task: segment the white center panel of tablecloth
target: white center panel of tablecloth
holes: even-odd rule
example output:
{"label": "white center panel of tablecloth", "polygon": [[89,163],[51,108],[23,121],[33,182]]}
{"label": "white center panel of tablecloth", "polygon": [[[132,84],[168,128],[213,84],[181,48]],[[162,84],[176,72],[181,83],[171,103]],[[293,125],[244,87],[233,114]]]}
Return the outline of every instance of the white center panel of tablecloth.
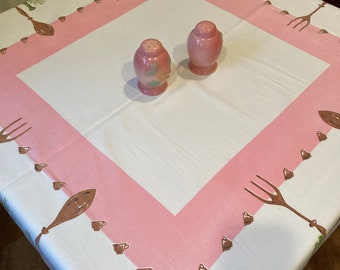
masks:
{"label": "white center panel of tablecloth", "polygon": [[[311,83],[327,68],[327,64],[239,19],[203,1],[149,1],[88,35],[18,75],[27,84],[63,116],[66,120],[169,210],[174,214],[178,213],[195,195],[225,164],[277,116]],[[134,53],[141,41],[150,37],[158,38],[167,49],[173,61],[173,70],[167,91],[159,97],[144,97],[136,88],[132,61]],[[192,75],[185,69],[187,36],[197,22],[205,19],[214,21],[224,36],[224,48],[220,57],[218,70],[208,78],[199,78]],[[173,10],[173,16],[167,19],[161,14],[162,9]],[[273,58],[277,64],[272,66]]]}

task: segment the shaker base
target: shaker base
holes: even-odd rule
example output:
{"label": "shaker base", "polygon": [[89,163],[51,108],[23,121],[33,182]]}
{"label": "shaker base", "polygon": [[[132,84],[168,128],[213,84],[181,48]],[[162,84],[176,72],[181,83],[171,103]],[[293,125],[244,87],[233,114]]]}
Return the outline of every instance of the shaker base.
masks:
{"label": "shaker base", "polygon": [[138,82],[138,87],[141,92],[146,95],[153,96],[159,95],[163,93],[166,90],[168,85],[167,81],[166,81],[162,84],[158,86],[154,87],[148,87],[144,85],[139,81]]}
{"label": "shaker base", "polygon": [[188,66],[191,72],[197,75],[199,75],[204,76],[212,74],[217,68],[217,62],[210,66],[206,67],[201,67],[194,64],[190,61],[189,62]]}

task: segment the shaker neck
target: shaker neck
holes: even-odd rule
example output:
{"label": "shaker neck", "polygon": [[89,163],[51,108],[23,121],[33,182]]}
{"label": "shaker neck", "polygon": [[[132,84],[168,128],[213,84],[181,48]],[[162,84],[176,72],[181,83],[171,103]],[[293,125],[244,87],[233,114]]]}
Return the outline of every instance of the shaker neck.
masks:
{"label": "shaker neck", "polygon": [[195,34],[203,38],[210,38],[216,35],[217,31],[216,25],[213,22],[209,21],[202,21],[198,23],[197,24],[194,30]]}
{"label": "shaker neck", "polygon": [[152,39],[151,37],[151,39],[147,39],[142,42],[140,46],[140,50],[142,51],[144,55],[151,57],[155,57],[161,54],[163,51],[164,50],[162,45],[161,42],[156,39]]}

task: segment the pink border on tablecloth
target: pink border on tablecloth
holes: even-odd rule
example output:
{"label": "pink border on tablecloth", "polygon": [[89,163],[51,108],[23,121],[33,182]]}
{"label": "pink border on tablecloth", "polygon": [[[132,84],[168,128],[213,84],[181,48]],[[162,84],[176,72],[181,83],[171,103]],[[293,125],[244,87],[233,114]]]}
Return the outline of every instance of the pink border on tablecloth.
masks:
{"label": "pink border on tablecloth", "polygon": [[[339,44],[334,36],[317,34],[317,29],[311,26],[301,33],[286,26],[290,16],[283,17],[275,7],[259,5],[263,1],[254,1],[251,6],[246,0],[211,1],[211,3],[227,10],[283,40],[329,63],[330,67],[269,125],[216,174],[211,180],[184,208],[178,215],[174,216],[116,165],[91,144],[31,89],[16,77],[17,74],[99,27],[128,11],[144,1],[116,1],[114,9],[110,1],[88,5],[83,13],[75,13],[67,17],[65,24],[59,21],[53,23],[57,34],[53,37],[45,37],[49,42],[41,42],[42,37],[37,35],[30,36],[28,44],[17,43],[9,48],[7,54],[0,57],[0,64],[3,75],[0,82],[1,89],[0,96],[2,105],[0,119],[2,126],[18,116],[23,116],[34,128],[26,135],[16,140],[19,144],[32,146],[31,157],[36,162],[48,162],[47,172],[54,181],[68,179],[69,184],[64,190],[70,195],[87,188],[97,188],[97,193],[94,203],[85,213],[94,220],[105,219],[108,223],[103,229],[113,242],[129,242],[131,246],[125,253],[138,267],[151,266],[155,269],[197,269],[200,262],[210,267],[222,253],[220,242],[223,235],[233,239],[243,227],[242,212],[247,211],[254,213],[263,205],[242,190],[258,173],[280,185],[283,181],[282,169],[286,167],[293,170],[302,162],[299,152],[302,148],[310,152],[319,144],[316,133],[319,129],[326,134],[331,128],[322,121],[316,112],[323,109],[340,111],[340,99],[333,98],[338,94],[340,82],[339,75],[339,65],[329,51],[339,52]],[[228,194],[238,194],[237,198],[228,196]],[[247,10],[242,10],[242,6],[248,6]],[[20,99],[20,106],[15,102]]]}

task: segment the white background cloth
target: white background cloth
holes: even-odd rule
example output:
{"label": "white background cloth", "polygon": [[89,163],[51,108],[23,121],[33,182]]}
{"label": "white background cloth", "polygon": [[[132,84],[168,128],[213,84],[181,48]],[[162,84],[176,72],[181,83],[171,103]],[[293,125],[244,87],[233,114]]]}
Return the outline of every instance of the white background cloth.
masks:
{"label": "white background cloth", "polygon": [[[272,36],[242,20],[204,1],[168,1],[150,0],[137,8],[84,37],[18,75],[27,84],[43,98],[94,145],[123,169],[171,212],[175,215],[207,182],[218,170],[268,124],[314,80],[327,68],[328,64]],[[227,267],[231,269],[265,269],[301,269],[310,257],[319,233],[314,229],[308,229],[307,223],[283,208],[264,205],[254,216],[256,222],[244,228],[233,241],[233,249],[222,254],[210,269],[221,270]],[[48,226],[67,199],[66,194],[51,190],[51,181],[44,173],[36,174],[33,170],[31,161],[27,156],[17,155],[17,145],[13,142],[0,145],[0,200],[32,242],[41,229],[41,225]],[[340,170],[338,153],[340,148],[339,131],[334,129],[328,135],[328,140],[314,150],[312,159],[302,163],[294,172],[295,180],[286,182],[279,188],[293,206],[298,200],[299,210],[309,216],[315,216],[333,228],[337,225],[340,211],[338,199]],[[54,269],[135,269],[142,266],[135,266],[125,255],[117,256],[113,253],[111,240],[101,232],[93,235],[88,216],[82,215],[70,223],[65,223],[62,228],[54,228],[47,241],[41,241],[40,251],[49,265]],[[134,88],[136,84],[131,61],[134,52],[143,39],[151,36],[159,38],[172,56],[173,70],[169,82],[169,90],[157,99],[143,96]],[[204,14],[204,19],[212,19],[224,36],[224,47],[218,69],[213,76],[202,81],[180,69],[187,56],[185,44],[188,33]],[[0,47],[6,47],[33,33],[31,25],[13,9],[0,14]],[[48,1],[31,14],[36,20],[52,23],[57,17],[74,12],[80,6],[85,6],[93,1]],[[340,32],[339,10],[328,5],[313,17],[313,24],[339,36]],[[292,4],[286,0],[272,0],[272,5],[288,8],[291,14],[306,14],[314,9],[320,1],[304,1]],[[40,74],[47,69],[54,75],[49,81],[40,80]],[[171,23],[165,20],[161,10],[171,14]],[[118,38],[126,43],[125,51],[121,53]],[[146,19],[145,25],[140,23],[145,14],[155,14]],[[67,66],[62,65],[70,56],[75,60]],[[269,66],[274,56],[279,68]],[[161,165],[156,172],[152,170],[153,162]],[[324,208],[325,204],[334,206],[333,212]],[[155,187],[156,179],[166,179]],[[287,61],[286,55],[294,55],[291,61]],[[271,79],[259,76],[268,73]],[[323,188],[323,181],[327,181],[327,189]],[[278,102],[274,106],[270,106],[273,100]],[[82,89],[82,95],[77,94],[78,89]],[[231,70],[226,77],[224,70]],[[125,148],[127,140],[131,148]],[[222,140],[227,135],[230,141]],[[228,84],[228,91],[222,91]],[[201,110],[206,107],[215,110]],[[192,7],[201,12],[193,12]],[[248,41],[256,39],[256,44]],[[224,119],[223,115],[233,116]],[[250,79],[242,80],[245,75]],[[329,155],[334,159],[329,162]],[[109,36],[113,30],[116,34]],[[146,28],[152,24],[154,28]]]}

